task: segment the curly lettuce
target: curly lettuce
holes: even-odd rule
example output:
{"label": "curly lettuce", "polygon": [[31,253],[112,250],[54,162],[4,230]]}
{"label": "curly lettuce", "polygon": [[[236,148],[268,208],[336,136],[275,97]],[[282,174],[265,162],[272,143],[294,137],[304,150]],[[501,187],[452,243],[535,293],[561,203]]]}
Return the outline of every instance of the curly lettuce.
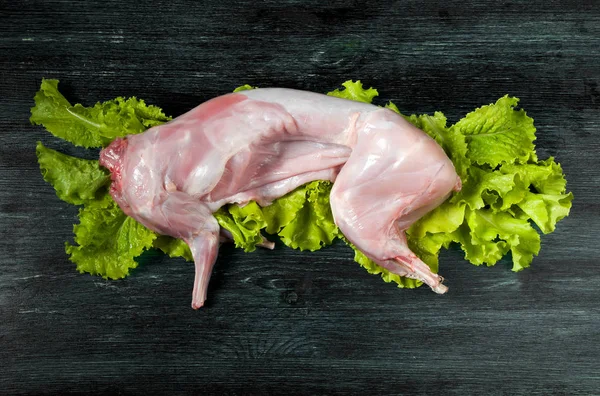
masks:
{"label": "curly lettuce", "polygon": [[78,271],[82,273],[86,272],[95,275],[100,275],[106,278],[115,279],[123,278],[129,274],[129,270],[138,267],[138,262],[134,259],[153,246],[153,241],[157,238],[156,234],[123,213],[123,212],[107,193],[102,200],[92,201],[79,210],[79,223],[74,226],[74,239],[76,246],[66,242],[66,251],[70,256],[70,260],[76,264]]}
{"label": "curly lettuce", "polygon": [[[558,221],[569,214],[573,197],[566,189],[566,179],[559,164],[552,158],[538,161],[534,143],[536,131],[531,118],[522,110],[517,110],[518,98],[504,96],[494,103],[479,108],[449,127],[443,113],[402,116],[431,136],[447,153],[463,182],[463,189],[414,224],[407,232],[409,247],[437,273],[440,251],[456,243],[464,251],[466,260],[475,265],[493,265],[510,252],[515,272],[528,267],[541,248],[539,230],[543,233],[553,232]],[[109,174],[95,161],[79,159],[48,149],[39,142],[36,151],[44,180],[53,185],[59,198],[69,203],[83,206],[79,213],[80,222],[74,228],[76,246],[66,243],[66,250],[79,271],[116,279],[126,276],[137,264],[136,258],[146,250],[156,248],[171,256],[192,260],[191,252],[183,241],[155,234],[125,215],[108,194]],[[415,288],[422,282],[393,274],[370,260],[347,241],[333,221],[329,199],[332,184],[327,181],[314,181],[301,186],[265,207],[253,202],[243,205],[226,205],[214,214],[221,227],[228,230],[236,246],[250,253],[265,241],[263,234],[277,235],[284,244],[295,249],[316,251],[342,238],[355,252],[355,260],[371,274],[380,274],[384,281],[396,283],[400,287]],[[137,133],[170,120],[160,109],[135,98],[118,98],[88,107],[70,104],[58,90],[58,80],[43,80],[31,112],[31,122],[43,126],[56,137],[84,147],[104,147],[115,138]],[[360,81],[347,81],[327,95],[369,103],[379,95],[375,88],[364,88]],[[398,107],[389,101],[385,107],[400,114]],[[235,88],[235,92],[256,88],[248,85]]]}
{"label": "curly lettuce", "polygon": [[160,108],[150,105],[134,97],[126,99],[119,97],[113,100],[98,103],[92,107],[85,107],[79,104],[71,105],[68,101],[58,90],[58,80],[43,79],[39,90],[34,97],[35,106],[31,108],[31,114],[30,121],[36,125],[42,125],[52,134],[75,145],[87,148],[104,147],[117,137],[140,133],[148,128],[168,121],[172,117],[167,117]]}
{"label": "curly lettuce", "polygon": [[[448,247],[450,243],[458,243],[464,252],[467,260],[476,265],[495,265],[506,253],[511,252],[514,272],[529,266],[541,248],[541,240],[534,224],[544,233],[553,232],[557,222],[569,214],[573,197],[572,193],[566,193],[566,180],[560,166],[552,158],[542,161],[538,160],[535,150],[535,129],[532,119],[522,110],[515,109],[519,99],[504,96],[495,103],[480,108],[472,112],[451,127],[440,129],[442,134],[451,136],[457,141],[464,141],[466,146],[441,143],[455,164],[467,161],[465,173],[461,175],[463,182],[462,190],[414,224],[407,232],[409,239],[434,239],[443,242],[442,247]],[[438,140],[438,132],[423,129]],[[454,151],[453,147],[460,148],[459,152]]]}

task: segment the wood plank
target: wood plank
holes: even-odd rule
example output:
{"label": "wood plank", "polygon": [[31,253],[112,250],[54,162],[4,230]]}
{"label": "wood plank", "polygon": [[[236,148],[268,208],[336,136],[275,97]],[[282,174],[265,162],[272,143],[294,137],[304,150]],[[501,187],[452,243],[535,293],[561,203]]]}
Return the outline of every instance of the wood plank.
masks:
{"label": "wood plank", "polygon": [[[600,183],[600,8],[597,1],[514,1],[382,2],[285,0],[216,2],[39,1],[31,0],[0,4],[0,286],[0,394],[57,394],[80,393],[326,394],[373,393],[402,394],[600,394],[600,302],[598,269],[600,217],[597,193]],[[538,128],[538,156],[554,156],[563,166],[575,198],[571,216],[560,223],[555,233],[542,236],[542,250],[530,269],[512,274],[508,258],[489,269],[468,264],[457,247],[443,253],[440,265],[451,291],[442,297],[425,289],[401,290],[369,274],[352,262],[352,253],[342,243],[312,254],[283,248],[246,254],[231,247],[222,248],[210,287],[207,308],[194,312],[190,307],[193,265],[151,253],[129,278],[116,282],[77,273],[64,252],[64,242],[70,240],[78,209],[61,202],[40,176],[34,153],[36,140],[70,154],[84,154],[27,123],[32,100],[42,78],[60,78],[62,90],[70,100],[88,105],[119,96],[138,96],[176,115],[244,83],[327,91],[352,78],[380,89],[379,105],[392,99],[405,113],[443,111],[451,122],[507,93],[518,97]]]}

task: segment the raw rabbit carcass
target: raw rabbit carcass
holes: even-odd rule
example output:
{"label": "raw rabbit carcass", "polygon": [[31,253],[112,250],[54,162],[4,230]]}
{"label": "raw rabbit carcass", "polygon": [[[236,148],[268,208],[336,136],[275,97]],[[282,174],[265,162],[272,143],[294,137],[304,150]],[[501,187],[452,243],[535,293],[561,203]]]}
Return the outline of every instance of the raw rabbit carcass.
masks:
{"label": "raw rabbit carcass", "polygon": [[197,309],[205,303],[208,281],[218,253],[220,228],[212,213],[227,203],[245,204],[252,199],[265,206],[303,184],[315,180],[328,180],[334,182],[330,198],[334,220],[344,235],[369,258],[393,273],[421,280],[439,294],[447,290],[442,280],[408,248],[404,231],[414,222],[444,201],[452,191],[460,189],[461,183],[450,160],[436,142],[393,111],[372,105],[304,91],[278,88],[265,88],[224,95],[208,101],[166,124],[154,127],[141,134],[115,140],[100,153],[100,163],[112,172],[111,194],[125,213],[156,232],[183,239],[191,249],[196,267],[192,306]]}

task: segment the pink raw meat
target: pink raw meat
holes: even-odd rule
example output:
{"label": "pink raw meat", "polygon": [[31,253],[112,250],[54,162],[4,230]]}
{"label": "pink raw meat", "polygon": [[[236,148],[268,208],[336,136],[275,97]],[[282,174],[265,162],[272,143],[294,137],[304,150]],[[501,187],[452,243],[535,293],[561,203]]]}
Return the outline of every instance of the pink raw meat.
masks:
{"label": "pink raw meat", "polygon": [[278,88],[264,88],[225,95],[206,102],[166,124],[152,128],[144,133],[116,140],[101,152],[100,163],[112,172],[111,194],[125,213],[156,232],[183,239],[191,248],[196,268],[192,305],[196,309],[204,304],[209,278],[218,253],[220,228],[212,213],[227,203],[245,204],[250,200],[266,205],[303,184],[315,180],[330,180],[334,183],[330,199],[335,222],[346,237],[367,256],[393,273],[422,280],[438,293],[447,291],[440,278],[408,248],[404,231],[414,222],[444,201],[453,190],[460,190],[461,183],[452,163],[437,143],[393,111],[372,105],[309,92]]}

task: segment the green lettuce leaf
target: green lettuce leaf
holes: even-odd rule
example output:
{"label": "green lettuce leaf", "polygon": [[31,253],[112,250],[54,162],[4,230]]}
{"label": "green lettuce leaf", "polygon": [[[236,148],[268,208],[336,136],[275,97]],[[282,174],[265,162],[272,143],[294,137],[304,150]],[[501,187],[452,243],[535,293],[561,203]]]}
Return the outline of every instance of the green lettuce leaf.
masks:
{"label": "green lettuce leaf", "polygon": [[157,235],[157,238],[153,242],[153,247],[160,250],[164,253],[173,258],[181,257],[188,261],[193,261],[193,257],[191,251],[189,247],[183,240],[164,235]]}
{"label": "green lettuce leaf", "polygon": [[530,160],[537,161],[533,142],[535,138],[535,129],[532,119],[526,115],[525,110],[514,110],[519,99],[506,95],[493,104],[481,107],[468,114],[453,126],[454,132],[465,136],[468,144],[468,158],[473,162],[480,165],[488,164],[493,168],[503,163],[525,163]]}
{"label": "green lettuce leaf", "polygon": [[270,205],[264,207],[262,211],[267,224],[266,228],[266,232],[273,234],[279,233],[283,228],[287,226],[298,216],[298,212],[302,209],[306,202],[306,195],[307,195],[305,186],[301,186],[293,191],[277,199]]}
{"label": "green lettuce leaf", "polygon": [[572,193],[551,195],[552,194],[536,194],[529,192],[523,200],[518,205],[520,209],[533,220],[543,233],[549,233],[554,231],[556,226],[557,222],[568,215],[570,211],[571,204],[573,197]]}
{"label": "green lettuce leaf", "polygon": [[76,246],[66,242],[66,251],[70,256],[70,260],[76,264],[79,271],[101,276],[112,279],[119,279],[128,275],[130,270],[137,267],[136,257],[140,256],[144,251],[152,247],[157,235],[126,215],[122,211],[112,199],[109,194],[105,194],[102,200],[90,202],[79,211],[79,223],[74,226],[75,239]]}
{"label": "green lettuce leaf", "polygon": [[232,234],[236,247],[243,248],[246,252],[255,250],[256,246],[263,242],[262,229],[271,234],[277,234],[285,245],[295,249],[315,251],[325,246],[332,244],[335,239],[342,235],[334,222],[330,206],[329,196],[332,184],[328,181],[313,181],[297,188],[293,191],[277,199],[270,205],[261,208],[256,202],[250,201],[246,206],[232,205],[227,205],[214,214],[220,225]]}
{"label": "green lettuce leaf", "polygon": [[525,183],[532,186],[536,192],[547,194],[563,194],[566,190],[566,181],[560,164],[556,163],[552,156],[546,160],[537,162],[519,165],[509,164],[504,164],[500,169],[501,172],[519,174]]}
{"label": "green lettuce leaf", "polygon": [[158,107],[146,105],[144,101],[134,98],[125,99],[121,97],[101,103],[97,103],[94,107],[85,107],[79,104],[72,106],[58,90],[58,80],[49,80],[43,79],[39,90],[35,96],[35,106],[31,108],[31,115],[30,120],[33,124],[42,125],[54,136],[86,148],[107,146],[114,138],[140,133],[149,127],[161,124],[171,119]]}
{"label": "green lettuce leaf", "polygon": [[[509,248],[506,241],[494,238],[489,240],[478,238],[472,238],[472,232],[471,225],[466,220],[461,226],[451,234],[452,242],[459,243],[461,248],[465,254],[465,259],[474,265],[480,265],[487,264],[489,267],[495,264],[508,252]],[[469,210],[465,213],[469,215],[469,219],[473,219],[473,211]]]}
{"label": "green lettuce leaf", "polygon": [[241,86],[240,86],[234,89],[233,91],[234,93],[237,92],[248,90],[256,89],[258,87],[254,87],[248,84],[246,84]]}
{"label": "green lettuce leaf", "polygon": [[279,235],[284,244],[295,249],[314,251],[331,244],[335,239],[341,235],[333,220],[329,199],[332,184],[327,181],[313,181],[302,186],[280,198],[276,199],[271,205],[264,207],[262,211],[266,222],[266,232]]}
{"label": "green lettuce leaf", "polygon": [[389,109],[401,115],[405,118],[408,119],[409,117],[404,116],[400,111],[398,108],[393,102],[389,101],[384,107]]}
{"label": "green lettuce leaf", "polygon": [[[296,215],[293,219],[279,229],[278,234],[284,244],[295,249],[314,251],[331,244],[335,239],[341,235],[337,226],[334,222],[330,206],[329,194],[331,190],[332,184],[327,181],[314,181],[300,187],[298,190],[303,193],[299,200],[296,194],[294,203],[301,203],[301,206],[295,211]],[[264,211],[267,213],[266,217],[267,223],[271,219],[270,215],[273,211]],[[283,217],[279,215],[274,218],[280,218]],[[279,208],[286,205],[278,205]]]}
{"label": "green lettuce leaf", "polygon": [[503,165],[499,171],[506,174],[515,174],[527,187],[522,189],[523,198],[515,203],[544,233],[554,232],[557,222],[569,214],[573,197],[573,193],[566,193],[566,180],[559,164],[555,163],[553,158],[533,164],[515,165]]}
{"label": "green lettuce leaf", "polygon": [[411,238],[417,240],[424,238],[428,233],[433,234],[441,233],[445,234],[449,234],[453,232],[464,222],[466,205],[463,202],[456,204],[449,201],[446,201],[424,216],[412,225],[407,231],[407,235]]}
{"label": "green lettuce leaf", "polygon": [[250,252],[255,250],[257,245],[261,244],[263,241],[261,230],[267,226],[261,207],[255,202],[251,200],[246,206],[232,205],[228,205],[219,209],[214,215],[220,225],[231,233],[236,247],[243,248],[245,252]]}
{"label": "green lettuce leaf", "polygon": [[[495,206],[500,206],[500,209],[505,210],[507,205],[500,205],[500,200],[510,194],[517,195],[516,200],[522,199],[526,187],[523,183],[517,190],[517,181],[515,181],[515,174],[508,174],[501,172],[478,168],[477,166],[473,166],[468,169],[469,180],[463,184],[461,191],[455,194],[450,200],[452,204],[465,204],[474,210],[483,208],[488,205],[493,201]],[[512,198],[510,202],[515,201]],[[483,198],[487,198],[487,201]]]}
{"label": "green lettuce leaf", "polygon": [[[527,220],[515,218],[508,213],[502,212],[494,213],[493,211],[485,209],[476,211],[467,211],[467,223],[470,229],[470,243],[481,248],[488,253],[482,255],[483,261],[490,266],[498,260],[494,257],[488,257],[497,247],[501,251],[507,248],[511,251],[513,258],[513,270],[518,271],[530,265],[534,255],[539,254],[540,244],[540,237],[538,233]],[[480,260],[477,256],[474,260]]]}
{"label": "green lettuce leaf", "polygon": [[337,89],[333,91],[327,93],[327,95],[366,103],[371,103],[374,97],[378,96],[378,92],[375,88],[364,89],[361,81],[359,80],[355,81],[349,80],[341,84],[344,88],[343,90]]}
{"label": "green lettuce leaf", "polygon": [[54,188],[58,197],[65,202],[76,205],[80,205],[91,201],[98,200],[106,194],[106,189],[110,182],[110,176],[107,170],[99,166],[98,160],[89,160],[81,159],[66,155],[45,147],[41,142],[37,142],[36,152],[41,172],[45,181],[51,184]]}

